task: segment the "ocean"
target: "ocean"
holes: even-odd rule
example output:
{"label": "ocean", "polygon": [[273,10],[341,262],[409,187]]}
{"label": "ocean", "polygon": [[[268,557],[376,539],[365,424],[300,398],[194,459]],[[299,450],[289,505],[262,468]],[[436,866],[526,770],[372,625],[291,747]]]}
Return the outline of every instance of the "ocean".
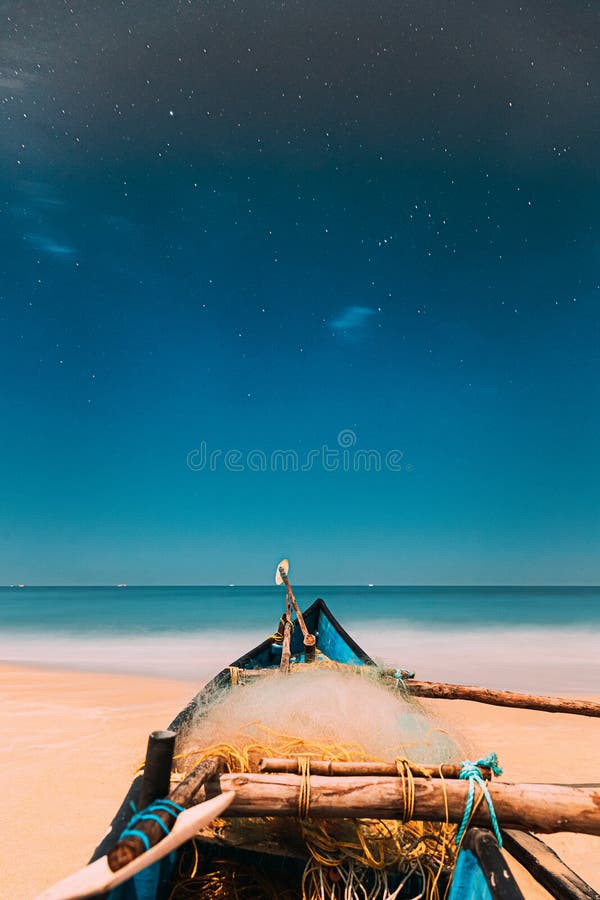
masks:
{"label": "ocean", "polygon": [[[343,625],[374,659],[388,665],[397,665],[415,670],[419,679],[457,682],[544,693],[577,693],[600,694],[600,587],[474,587],[294,586],[301,609],[322,596]],[[25,587],[0,588],[0,661],[59,668],[135,674],[204,681],[275,629],[284,604],[284,592],[278,587]]]}

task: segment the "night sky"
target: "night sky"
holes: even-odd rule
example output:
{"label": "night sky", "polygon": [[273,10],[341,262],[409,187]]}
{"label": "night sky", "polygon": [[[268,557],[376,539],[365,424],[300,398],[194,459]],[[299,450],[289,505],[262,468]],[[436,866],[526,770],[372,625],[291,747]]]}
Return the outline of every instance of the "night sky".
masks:
{"label": "night sky", "polygon": [[[290,555],[299,583],[599,584],[600,332],[598,90],[598,9],[596,3],[417,0],[267,2],[66,2],[1,3],[0,238],[1,404],[0,583],[266,583],[280,555]],[[308,471],[284,471],[270,460],[273,450],[293,451],[301,466],[324,446],[339,453],[337,470],[320,455]],[[377,451],[381,471],[353,470],[358,450]],[[202,444],[222,453],[212,467],[201,465]]]}

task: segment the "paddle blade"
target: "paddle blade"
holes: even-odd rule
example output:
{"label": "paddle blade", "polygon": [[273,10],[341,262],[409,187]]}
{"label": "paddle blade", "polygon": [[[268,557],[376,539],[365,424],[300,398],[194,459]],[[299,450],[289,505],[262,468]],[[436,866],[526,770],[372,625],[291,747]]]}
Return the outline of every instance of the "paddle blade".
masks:
{"label": "paddle blade", "polygon": [[143,869],[159,860],[194,836],[199,830],[225,811],[235,797],[235,792],[229,791],[183,811],[178,817],[169,835],[121,869],[114,873],[110,868],[106,856],[94,862],[59,882],[38,895],[34,900],[78,900],[111,890]]}
{"label": "paddle blade", "polygon": [[35,900],[63,900],[88,897],[105,890],[116,873],[110,869],[106,855],[82,869],[69,876],[36,896]]}
{"label": "paddle blade", "polygon": [[280,586],[283,582],[282,575],[280,570],[283,570],[283,574],[287,576],[289,569],[289,559],[283,559],[278,565],[276,569],[275,578],[275,583]]}

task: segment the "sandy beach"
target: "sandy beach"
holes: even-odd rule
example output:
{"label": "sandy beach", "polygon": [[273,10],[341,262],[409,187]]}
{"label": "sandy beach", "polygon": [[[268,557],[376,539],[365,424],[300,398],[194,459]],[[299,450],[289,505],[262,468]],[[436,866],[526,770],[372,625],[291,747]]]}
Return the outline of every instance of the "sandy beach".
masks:
{"label": "sandy beach", "polygon": [[[17,810],[3,836],[1,898],[29,900],[41,889],[85,863],[109,823],[130,782],[134,768],[143,759],[148,731],[164,727],[197,690],[196,683],[141,677],[37,669],[11,665],[0,665],[0,729],[5,738],[0,751],[0,762],[5,810]],[[505,771],[507,781],[550,781],[578,783],[596,781],[597,748],[600,743],[600,723],[597,719],[497,708],[463,702],[426,701],[450,728],[463,734],[474,754],[497,751]],[[591,837],[561,834],[546,838],[563,859],[595,888],[600,890],[600,839]],[[522,885],[527,898],[548,896],[526,878]]]}
{"label": "sandy beach", "polygon": [[0,752],[0,770],[6,809],[19,811],[3,835],[1,898],[27,900],[44,888],[86,862],[108,826],[131,781],[134,768],[144,758],[148,732],[166,726],[196,691],[191,683],[141,677],[49,670],[1,665],[0,670],[0,731],[5,737]]}

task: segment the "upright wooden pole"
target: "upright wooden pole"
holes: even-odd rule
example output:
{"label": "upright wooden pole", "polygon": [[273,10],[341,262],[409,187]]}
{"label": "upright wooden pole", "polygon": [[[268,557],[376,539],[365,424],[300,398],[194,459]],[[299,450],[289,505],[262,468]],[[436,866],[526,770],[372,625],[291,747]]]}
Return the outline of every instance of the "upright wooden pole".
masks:
{"label": "upright wooden pole", "polygon": [[149,736],[148,741],[142,782],[138,804],[139,809],[143,809],[156,799],[166,797],[169,791],[173,755],[176,736],[174,731],[165,730],[152,732]]}

